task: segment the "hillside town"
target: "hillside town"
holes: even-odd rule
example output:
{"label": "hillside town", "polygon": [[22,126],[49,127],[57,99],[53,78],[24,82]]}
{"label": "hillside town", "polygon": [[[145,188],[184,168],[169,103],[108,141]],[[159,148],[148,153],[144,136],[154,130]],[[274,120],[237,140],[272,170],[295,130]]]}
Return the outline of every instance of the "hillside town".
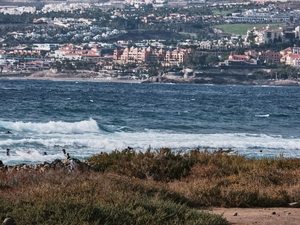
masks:
{"label": "hillside town", "polygon": [[[185,77],[203,76],[203,74],[221,74],[227,71],[237,69],[239,74],[241,68],[252,70],[246,74],[255,76],[260,75],[269,78],[276,76],[282,79],[297,78],[300,73],[300,12],[297,1],[241,1],[237,2],[200,0],[187,2],[156,0],[143,1],[139,0],[127,0],[123,2],[118,1],[98,2],[58,2],[46,3],[37,8],[34,3],[0,4],[0,71],[2,78],[8,74],[30,74],[40,71],[50,71],[54,74],[72,71],[89,71],[96,76],[100,77],[139,80],[145,80],[158,76],[171,75]],[[218,25],[234,26],[239,24],[252,25],[245,33],[239,35],[221,30]]]}

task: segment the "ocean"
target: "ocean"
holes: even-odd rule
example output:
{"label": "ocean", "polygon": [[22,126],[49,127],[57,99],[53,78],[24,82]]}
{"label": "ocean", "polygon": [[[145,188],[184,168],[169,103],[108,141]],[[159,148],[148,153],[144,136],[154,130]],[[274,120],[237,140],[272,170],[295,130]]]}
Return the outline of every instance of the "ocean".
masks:
{"label": "ocean", "polygon": [[[279,157],[280,153],[285,157],[300,157],[300,87],[246,86],[179,84],[108,83],[104,82],[72,81],[12,80],[1,79],[0,84],[0,160],[7,165],[24,163],[29,164],[36,164],[46,161],[50,162],[56,159],[64,159],[63,148],[73,157],[80,159],[84,159],[102,152],[110,152],[114,150],[122,150],[129,146],[138,151],[144,151],[150,148],[155,151],[163,147],[167,147],[175,151],[186,151],[197,148],[213,151],[221,148],[225,149],[232,148],[237,154],[249,157]],[[10,149],[10,155],[6,156],[6,149]]]}

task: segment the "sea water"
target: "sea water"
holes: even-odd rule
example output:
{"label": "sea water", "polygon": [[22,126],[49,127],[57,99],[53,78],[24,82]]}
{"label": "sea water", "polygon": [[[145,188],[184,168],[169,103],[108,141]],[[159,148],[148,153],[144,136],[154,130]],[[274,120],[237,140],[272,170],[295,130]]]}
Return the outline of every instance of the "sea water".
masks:
{"label": "sea water", "polygon": [[[144,151],[149,148],[154,151],[163,147],[167,147],[175,151],[179,150],[186,151],[197,148],[213,151],[221,148],[225,149],[232,148],[239,154],[249,157],[278,157],[281,153],[286,157],[300,157],[300,87],[245,86],[217,85],[120,83],[68,81],[8,80],[0,80],[0,160],[7,165],[23,163],[32,164],[66,158],[62,152],[63,147],[72,157],[83,159],[104,152],[110,152],[116,150],[122,150],[129,146],[138,151]],[[10,149],[10,156],[6,156],[6,149]]]}

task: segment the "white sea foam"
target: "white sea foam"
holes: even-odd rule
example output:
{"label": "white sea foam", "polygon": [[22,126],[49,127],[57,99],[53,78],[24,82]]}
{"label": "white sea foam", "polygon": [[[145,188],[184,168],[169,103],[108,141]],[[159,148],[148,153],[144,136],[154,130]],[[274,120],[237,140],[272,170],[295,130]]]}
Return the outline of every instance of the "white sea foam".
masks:
{"label": "white sea foam", "polygon": [[[99,133],[89,134],[59,135],[48,135],[44,137],[15,140],[4,140],[0,141],[0,146],[13,146],[19,151],[28,151],[28,146],[44,146],[43,148],[37,147],[40,154],[46,151],[52,154],[56,154],[60,152],[62,148],[66,148],[74,155],[84,157],[101,152],[109,152],[116,149],[122,150],[129,146],[133,147],[135,149],[143,151],[147,149],[150,145],[154,149],[158,149],[162,147],[168,147],[175,150],[180,150],[191,149],[195,147],[206,148],[212,151],[221,148],[233,148],[242,154],[249,155],[255,154],[262,150],[267,154],[279,155],[280,152],[285,152],[289,155],[297,154],[296,153],[300,145],[300,138],[281,138],[264,135],[230,134],[166,134],[158,132],[136,133],[131,133],[119,132],[117,133],[109,133],[103,134]],[[5,152],[5,147],[1,150]]]}
{"label": "white sea foam", "polygon": [[6,156],[6,155],[1,157],[1,161],[5,164],[11,164],[26,163],[31,164],[38,163],[46,161],[48,161],[50,162],[56,159],[61,159],[65,158],[63,154],[62,153],[56,154],[44,155],[44,153],[41,153],[36,150],[32,149],[30,149],[26,151],[17,150],[13,151],[10,152],[10,156]]}
{"label": "white sea foam", "polygon": [[1,126],[8,130],[11,130],[19,132],[32,132],[40,134],[43,133],[43,134],[58,133],[65,134],[93,132],[99,132],[99,129],[96,121],[92,119],[76,122],[72,122],[52,121],[45,123],[40,123],[24,122],[20,121],[14,122],[3,122],[5,121],[0,122]]}
{"label": "white sea foam", "polygon": [[254,116],[258,117],[269,117],[271,115],[269,114],[259,114]]}
{"label": "white sea foam", "polygon": [[[0,139],[0,160],[9,164],[20,162],[31,163],[47,161],[51,161],[57,158],[65,158],[61,151],[63,147],[69,152],[72,157],[82,158],[86,158],[101,152],[110,152],[114,150],[122,150],[129,146],[140,151],[144,151],[150,146],[154,150],[164,147],[170,148],[173,150],[190,150],[196,147],[213,151],[219,148],[231,148],[238,151],[238,154],[250,156],[270,156],[277,157],[282,151],[286,157],[300,157],[299,149],[300,143],[300,138],[292,137],[283,137],[279,135],[253,134],[245,133],[231,133],[209,134],[168,133],[158,130],[153,130],[145,129],[144,132],[128,132],[117,129],[112,129],[116,132],[100,132],[95,120],[91,119],[90,120],[72,123],[62,122],[37,123],[11,122],[0,122],[1,126],[7,126],[4,128],[18,131],[20,135],[6,137],[4,133]],[[11,156],[7,157],[5,154],[6,148],[11,148]],[[26,153],[28,150],[34,154],[18,154],[22,152]],[[47,155],[42,154],[47,151]]]}

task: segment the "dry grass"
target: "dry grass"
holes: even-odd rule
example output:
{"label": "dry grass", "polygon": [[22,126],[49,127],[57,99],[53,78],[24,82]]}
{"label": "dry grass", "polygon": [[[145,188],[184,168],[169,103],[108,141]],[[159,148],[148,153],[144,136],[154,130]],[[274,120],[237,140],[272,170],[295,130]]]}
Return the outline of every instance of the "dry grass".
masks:
{"label": "dry grass", "polygon": [[161,185],[153,181],[149,181],[145,182],[139,179],[119,175],[112,173],[102,173],[90,171],[85,173],[77,172],[73,172],[69,173],[63,170],[51,170],[44,173],[40,173],[21,171],[10,173],[1,173],[0,203],[0,214],[2,219],[9,216],[13,217],[17,222],[17,224],[176,224],[227,224],[226,220],[220,216],[197,211],[182,203],[187,201],[184,197],[177,193],[167,189],[167,185]]}
{"label": "dry grass", "polygon": [[[91,163],[102,164],[102,171],[115,171],[115,168],[122,170],[121,174],[131,177],[136,177],[142,179],[152,179],[168,185],[168,189],[180,194],[186,198],[190,204],[205,206],[244,207],[263,207],[267,206],[274,207],[288,206],[288,203],[300,200],[299,182],[300,180],[300,159],[280,158],[265,158],[257,159],[234,155],[229,155],[218,152],[213,152],[193,150],[188,153],[176,152],[172,152],[170,149],[164,148],[159,151],[155,152],[146,151],[146,153],[127,152],[128,150],[121,152],[115,152],[111,155],[99,155],[95,156],[90,159]],[[107,165],[108,157],[113,166]]]}
{"label": "dry grass", "polygon": [[91,157],[89,161],[95,169],[84,173],[77,171],[69,172],[65,170],[51,170],[41,173],[30,171],[0,172],[0,217],[12,216],[20,224],[160,224],[227,224],[226,220],[220,216],[197,212],[194,208],[199,206],[246,207],[275,207],[288,206],[288,203],[299,201],[300,197],[300,159],[275,158],[249,159],[242,156],[226,155],[217,152],[213,152],[193,150],[187,153],[179,152],[173,152],[169,149],[164,148],[158,151],[149,151],[137,153],[133,150],[115,151],[110,154],[102,154]]}

